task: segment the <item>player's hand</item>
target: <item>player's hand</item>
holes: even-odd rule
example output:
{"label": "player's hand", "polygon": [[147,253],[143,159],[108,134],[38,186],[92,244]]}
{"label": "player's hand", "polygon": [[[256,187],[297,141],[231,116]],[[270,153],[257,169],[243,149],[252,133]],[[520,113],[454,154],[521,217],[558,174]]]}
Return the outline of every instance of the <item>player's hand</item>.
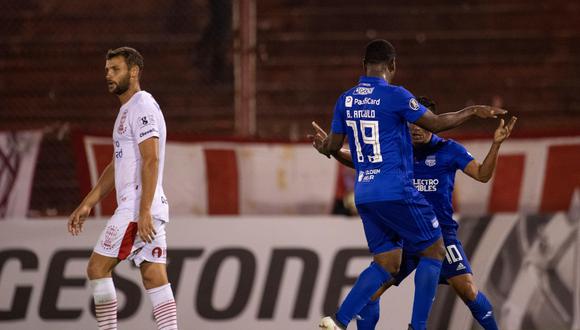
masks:
{"label": "player's hand", "polygon": [[323,147],[325,143],[325,141],[328,136],[326,132],[315,122],[313,120],[312,125],[315,131],[314,134],[308,134],[307,137],[312,143],[314,148],[319,152],[324,155],[328,157],[330,157],[324,151]]}
{"label": "player's hand", "polygon": [[68,230],[71,235],[76,236],[81,233],[83,229],[83,225],[87,217],[90,215],[91,209],[88,205],[82,204],[75,209],[69,217],[68,224],[67,223]]}
{"label": "player's hand", "polygon": [[486,119],[489,118],[497,118],[499,114],[500,115],[504,115],[508,111],[500,108],[484,105],[477,105],[475,110],[475,114],[477,117]]}
{"label": "player's hand", "polygon": [[517,120],[517,117],[513,116],[512,116],[507,124],[506,125],[504,119],[500,119],[499,127],[495,130],[494,135],[494,143],[501,143],[507,139],[511,133],[512,130]]}
{"label": "player's hand", "polygon": [[138,234],[141,239],[147,243],[151,243],[157,234],[153,226],[152,218],[150,212],[140,212],[138,223]]}

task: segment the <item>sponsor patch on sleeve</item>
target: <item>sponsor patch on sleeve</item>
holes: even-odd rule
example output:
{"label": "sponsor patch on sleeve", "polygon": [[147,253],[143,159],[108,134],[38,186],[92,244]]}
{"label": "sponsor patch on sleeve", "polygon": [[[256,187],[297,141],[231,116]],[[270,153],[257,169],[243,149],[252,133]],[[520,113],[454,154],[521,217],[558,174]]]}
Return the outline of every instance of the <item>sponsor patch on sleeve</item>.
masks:
{"label": "sponsor patch on sleeve", "polygon": [[148,130],[140,133],[139,136],[139,138],[142,138],[148,136],[157,136],[159,135],[158,130],[152,128]]}
{"label": "sponsor patch on sleeve", "polygon": [[147,126],[153,125],[155,124],[155,120],[153,115],[148,115],[146,116],[140,116],[138,119],[140,129],[141,128],[143,128]]}
{"label": "sponsor patch on sleeve", "polygon": [[419,109],[420,107],[419,103],[418,102],[415,98],[411,98],[409,101],[409,107],[413,110],[415,111]]}

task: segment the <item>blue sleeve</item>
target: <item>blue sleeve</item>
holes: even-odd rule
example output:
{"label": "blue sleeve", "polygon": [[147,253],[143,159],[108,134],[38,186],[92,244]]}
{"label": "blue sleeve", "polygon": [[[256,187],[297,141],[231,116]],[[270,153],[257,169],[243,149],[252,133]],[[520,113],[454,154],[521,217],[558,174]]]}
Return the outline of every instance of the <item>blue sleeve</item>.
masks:
{"label": "blue sleeve", "polygon": [[333,133],[342,134],[346,134],[346,126],[344,110],[343,96],[341,95],[337,101],[335,105],[333,119],[331,125],[331,130]]}
{"label": "blue sleeve", "polygon": [[415,96],[408,91],[404,87],[399,87],[397,91],[396,101],[397,109],[398,114],[403,117],[407,121],[413,123],[419,119],[427,110],[427,108],[420,104],[415,97]]}
{"label": "blue sleeve", "polygon": [[454,157],[454,165],[456,169],[463,171],[467,165],[469,163],[474,159],[472,155],[468,152],[464,146],[454,141],[451,141],[451,146],[453,151]]}

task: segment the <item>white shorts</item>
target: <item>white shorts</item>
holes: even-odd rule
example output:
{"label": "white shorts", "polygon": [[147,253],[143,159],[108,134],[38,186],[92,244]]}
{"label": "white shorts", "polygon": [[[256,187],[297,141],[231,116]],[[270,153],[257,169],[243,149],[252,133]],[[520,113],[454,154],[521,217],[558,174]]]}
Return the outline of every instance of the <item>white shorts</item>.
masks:
{"label": "white shorts", "polygon": [[130,221],[127,216],[122,214],[115,214],[107,223],[106,227],[102,232],[94,249],[95,253],[108,257],[117,258],[121,260],[127,259],[133,261],[137,267],[144,261],[155,263],[166,263],[166,249],[167,249],[165,228],[166,222],[157,219],[153,219],[153,223],[156,233],[154,240],[150,243],[145,242],[139,237],[137,229],[137,222]]}

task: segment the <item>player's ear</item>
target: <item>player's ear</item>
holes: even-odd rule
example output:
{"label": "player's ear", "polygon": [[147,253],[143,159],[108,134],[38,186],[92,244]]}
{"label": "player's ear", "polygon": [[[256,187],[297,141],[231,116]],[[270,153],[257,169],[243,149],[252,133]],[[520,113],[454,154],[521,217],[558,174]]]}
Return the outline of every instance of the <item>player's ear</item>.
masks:
{"label": "player's ear", "polygon": [[389,60],[387,64],[387,69],[390,73],[394,73],[396,69],[396,61],[394,57],[393,59]]}
{"label": "player's ear", "polygon": [[130,74],[131,78],[137,79],[139,78],[139,74],[140,70],[138,66],[137,65],[133,65],[130,70]]}

